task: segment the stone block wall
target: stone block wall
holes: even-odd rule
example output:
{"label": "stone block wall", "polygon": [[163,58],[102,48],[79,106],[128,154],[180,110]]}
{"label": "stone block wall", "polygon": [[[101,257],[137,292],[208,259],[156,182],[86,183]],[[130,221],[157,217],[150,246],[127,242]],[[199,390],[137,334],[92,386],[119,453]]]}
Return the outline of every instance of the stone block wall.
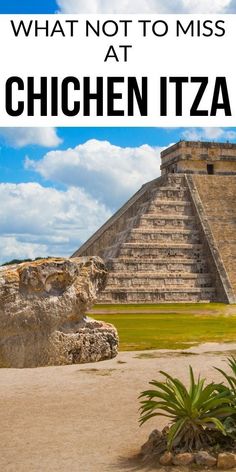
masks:
{"label": "stone block wall", "polygon": [[183,173],[204,174],[208,174],[207,164],[212,164],[214,167],[214,174],[236,175],[236,145],[230,143],[196,142],[182,141],[168,148],[161,153],[161,159],[162,163],[161,166],[162,174],[171,173]]}
{"label": "stone block wall", "polygon": [[233,176],[204,176],[194,175],[192,178],[202,203],[203,211],[208,223],[221,259],[231,287],[232,293],[232,302],[236,299],[235,295],[236,293],[236,198],[236,178]]}

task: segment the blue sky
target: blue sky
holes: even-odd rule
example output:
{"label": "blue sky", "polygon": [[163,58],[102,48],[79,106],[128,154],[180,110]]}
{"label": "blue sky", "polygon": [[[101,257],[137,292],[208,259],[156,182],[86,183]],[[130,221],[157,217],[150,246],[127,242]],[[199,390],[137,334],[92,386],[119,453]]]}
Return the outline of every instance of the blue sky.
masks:
{"label": "blue sky", "polygon": [[[193,140],[227,141],[236,142],[236,129],[220,128],[181,129],[139,128],[0,128],[0,262],[18,258],[54,255],[69,256],[123,203],[145,182],[160,175],[160,151],[180,139]],[[118,13],[133,13],[137,12],[156,13],[223,13],[236,11],[235,0],[151,0],[89,0],[27,0],[1,0],[0,13],[71,13]]]}
{"label": "blue sky", "polygon": [[[65,150],[71,147],[73,148],[79,144],[83,144],[92,139],[107,141],[116,146],[127,147],[138,147],[148,143],[151,146],[165,146],[172,142],[178,141],[184,137],[184,129],[133,128],[92,128],[58,128],[56,131],[57,135],[62,141],[59,145],[54,147],[57,149]],[[1,181],[6,182],[10,181],[15,183],[32,181],[32,178],[42,182],[42,179],[34,173],[29,171],[25,172],[24,165],[25,156],[29,156],[32,159],[36,160],[41,158],[46,152],[51,150],[51,146],[47,146],[47,142],[44,146],[34,144],[19,146],[14,136],[10,138],[6,133],[6,129],[0,129],[0,157]]]}
{"label": "blue sky", "polygon": [[[79,145],[85,145],[89,140],[107,141],[112,145],[116,147],[137,149],[144,145],[149,145],[150,147],[160,149],[180,140],[192,140],[229,141],[236,142],[236,128],[131,128],[69,128],[39,128],[21,128],[17,129],[9,128],[0,128],[0,181],[16,183],[36,181],[43,185],[48,186],[52,185],[56,188],[63,188],[63,179],[58,181],[45,178],[37,171],[31,167],[28,169],[25,163],[28,159],[35,162],[40,162],[46,154],[53,150],[57,150],[65,153],[71,148],[75,148]],[[157,167],[155,175],[149,177],[154,179],[159,173],[159,168]],[[52,134],[46,135],[49,130]],[[119,203],[123,203],[121,198]]]}
{"label": "blue sky", "polygon": [[31,14],[54,13],[59,10],[62,13],[236,13],[236,0],[147,0],[89,0],[6,0],[1,0],[0,13],[14,13]]}
{"label": "blue sky", "polygon": [[35,14],[54,13],[58,10],[58,6],[55,0],[8,0],[6,1],[2,0],[0,7],[0,14]]}
{"label": "blue sky", "polygon": [[222,128],[185,128],[180,129],[174,128],[163,129],[158,128],[0,128],[0,261],[4,262],[15,258],[35,257],[52,255],[69,256],[129,198],[144,183],[160,175],[160,152],[166,147],[181,139],[192,140],[228,141],[236,142],[236,129]]}

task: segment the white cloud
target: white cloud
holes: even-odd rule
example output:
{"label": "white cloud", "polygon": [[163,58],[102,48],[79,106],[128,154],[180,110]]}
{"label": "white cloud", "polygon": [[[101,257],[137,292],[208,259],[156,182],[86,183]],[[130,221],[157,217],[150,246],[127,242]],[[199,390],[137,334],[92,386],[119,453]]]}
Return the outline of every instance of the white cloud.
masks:
{"label": "white cloud", "polygon": [[73,185],[82,188],[94,198],[97,198],[112,209],[116,208],[129,198],[142,184],[159,176],[160,174],[160,152],[162,148],[154,148],[148,145],[144,145],[134,148],[128,147],[124,148],[110,144],[108,141],[100,141],[93,139],[72,149],[52,151],[48,152],[41,160],[37,161],[26,159],[25,166],[29,169],[33,169],[46,179],[59,182],[69,186]]}
{"label": "white cloud", "polygon": [[184,12],[189,13],[218,13],[222,12],[227,8],[230,3],[230,0],[182,0],[182,2],[181,2],[183,6]]}
{"label": "white cloud", "polygon": [[174,0],[148,0],[88,0],[57,0],[58,5],[62,13],[177,13],[223,13],[231,4],[230,0]]}
{"label": "white cloud", "polygon": [[226,128],[213,128],[209,127],[207,128],[188,128],[182,132],[182,137],[187,140],[196,140],[194,141],[203,140],[235,140],[236,138],[236,132],[231,130],[229,130]]}
{"label": "white cloud", "polygon": [[48,257],[47,246],[42,244],[33,244],[26,242],[18,241],[16,236],[13,235],[9,236],[4,236],[4,235],[0,237],[0,255],[1,253],[0,263],[8,262],[14,259],[33,259],[38,256],[41,257]]}
{"label": "white cloud", "polygon": [[43,186],[36,182],[15,184],[11,183],[0,183],[0,263],[16,258],[33,258],[39,256],[55,255],[60,256],[72,254],[80,245],[104,223],[118,207],[144,183],[160,175],[160,148],[154,148],[148,145],[144,145],[136,148],[123,148],[113,145],[106,141],[91,140],[72,149],[51,151],[46,153],[42,159],[37,161],[26,159],[25,166],[32,169],[46,179],[64,184],[64,190]]}
{"label": "white cloud", "polygon": [[57,255],[68,256],[78,248],[82,242],[88,238],[110,216],[110,211],[96,200],[87,195],[82,189],[72,187],[65,191],[60,191],[53,188],[47,188],[35,183],[18,184],[2,183],[0,187],[0,199],[1,203],[0,210],[0,261],[4,262],[16,258],[33,258],[39,256]]}
{"label": "white cloud", "polygon": [[9,146],[17,148],[21,148],[28,145],[37,145],[45,147],[57,147],[62,141],[58,136],[55,128],[50,127],[46,128],[42,128],[38,127],[34,128],[16,128],[0,128],[0,139]]}

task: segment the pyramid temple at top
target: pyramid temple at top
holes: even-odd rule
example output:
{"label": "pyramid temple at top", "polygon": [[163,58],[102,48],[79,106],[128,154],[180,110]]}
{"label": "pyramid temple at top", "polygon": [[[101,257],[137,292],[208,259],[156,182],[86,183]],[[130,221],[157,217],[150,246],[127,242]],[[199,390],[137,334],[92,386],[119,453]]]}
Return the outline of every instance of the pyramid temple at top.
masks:
{"label": "pyramid temple at top", "polygon": [[143,185],[139,191],[96,232],[73,256],[98,255],[106,261],[109,271],[107,287],[100,296],[99,303],[152,303],[175,302],[200,302],[217,301],[236,304],[236,144],[204,142],[191,142],[181,141],[161,152],[161,176]]}

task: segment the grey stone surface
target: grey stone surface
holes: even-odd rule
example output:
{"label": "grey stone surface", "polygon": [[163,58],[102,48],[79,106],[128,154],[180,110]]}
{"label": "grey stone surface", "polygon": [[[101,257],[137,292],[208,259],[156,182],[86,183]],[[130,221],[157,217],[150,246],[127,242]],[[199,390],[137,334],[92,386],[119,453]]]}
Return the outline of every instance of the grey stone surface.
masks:
{"label": "grey stone surface", "polygon": [[200,451],[195,454],[195,460],[196,464],[201,465],[207,467],[212,467],[216,465],[217,461],[217,459],[206,451]]}

